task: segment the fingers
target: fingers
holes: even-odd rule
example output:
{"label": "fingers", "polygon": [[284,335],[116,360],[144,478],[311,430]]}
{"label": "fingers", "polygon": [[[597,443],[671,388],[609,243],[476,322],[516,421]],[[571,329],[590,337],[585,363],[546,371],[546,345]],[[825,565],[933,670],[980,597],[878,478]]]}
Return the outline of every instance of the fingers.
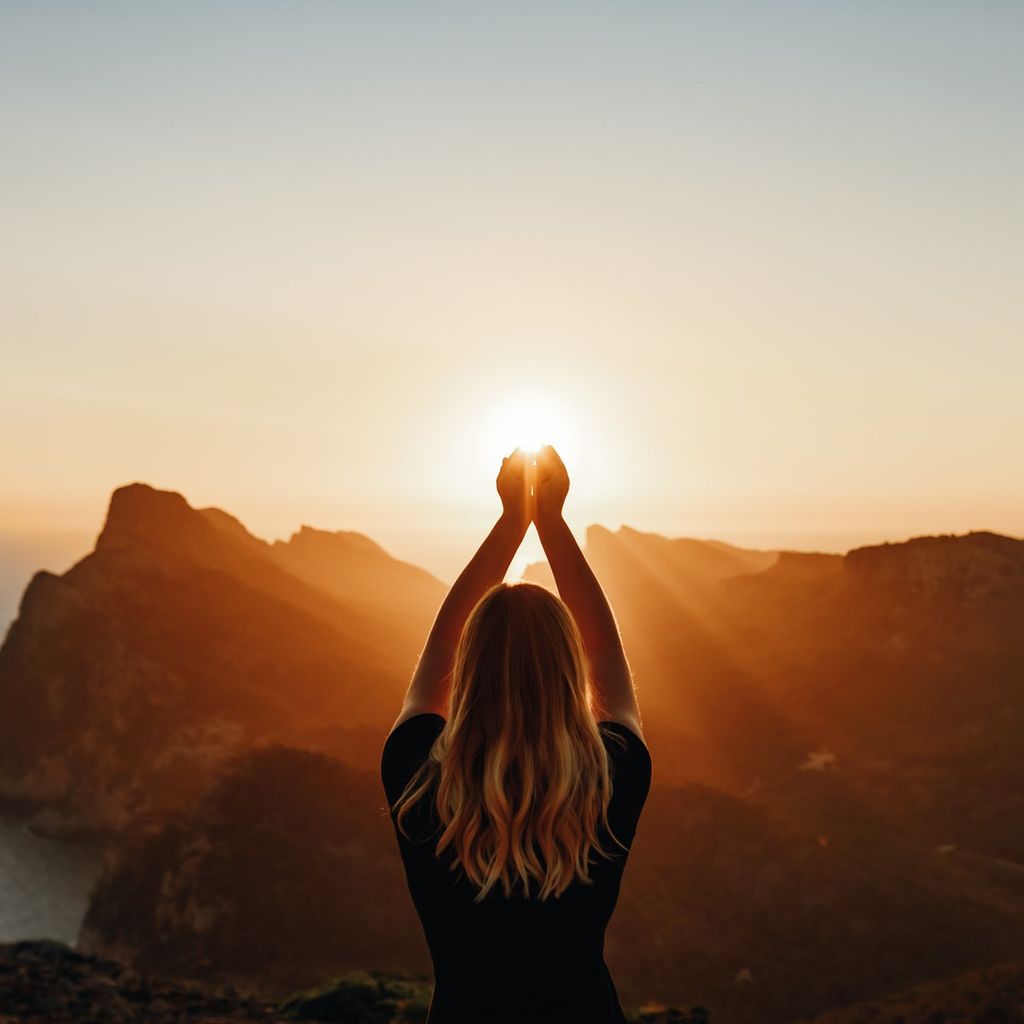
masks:
{"label": "fingers", "polygon": [[547,445],[537,451],[536,456],[536,464],[545,479],[555,475],[567,474],[563,461],[554,447]]}
{"label": "fingers", "polygon": [[503,457],[498,475],[499,479],[506,478],[510,479],[517,477],[526,473],[528,464],[523,452],[520,448],[516,448],[510,455]]}

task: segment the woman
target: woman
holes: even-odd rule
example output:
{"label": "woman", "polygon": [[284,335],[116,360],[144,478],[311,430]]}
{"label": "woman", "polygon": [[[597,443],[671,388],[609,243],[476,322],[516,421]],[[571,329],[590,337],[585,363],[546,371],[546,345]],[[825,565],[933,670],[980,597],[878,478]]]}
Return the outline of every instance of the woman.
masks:
{"label": "woman", "polygon": [[[535,467],[519,448],[504,460],[496,481],[504,512],[442,603],[381,758],[382,778],[411,894],[433,960],[435,987],[427,1024],[488,1024],[548,1022],[597,1024],[626,1021],[603,954],[605,931],[617,900],[624,865],[650,785],[651,759],[643,738],[632,678],[610,606],[561,514],[570,481],[560,458],[550,445],[537,453]],[[501,583],[532,519],[536,526],[562,599],[537,585]]]}

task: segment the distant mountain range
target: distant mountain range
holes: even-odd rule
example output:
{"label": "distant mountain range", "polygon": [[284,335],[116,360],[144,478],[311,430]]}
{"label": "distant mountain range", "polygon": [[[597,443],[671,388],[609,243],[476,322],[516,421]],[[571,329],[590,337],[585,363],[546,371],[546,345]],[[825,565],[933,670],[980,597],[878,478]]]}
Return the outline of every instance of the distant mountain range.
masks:
{"label": "distant mountain range", "polygon": [[[1024,629],[1024,541],[983,533],[861,548],[844,556],[744,550],[724,544],[591,526],[585,552],[612,601],[634,671],[656,776],[608,939],[607,956],[624,1001],[707,1006],[715,1024],[787,1024],[1024,957]],[[81,934],[82,949],[125,958],[147,970],[207,979],[257,982],[278,993],[353,968],[428,970],[429,960],[407,895],[376,775],[379,752],[446,586],[420,569],[392,558],[367,537],[303,529],[287,543],[265,544],[223,511],[192,509],[181,496],[136,484],[116,491],[96,550],[62,576],[35,576],[0,653],[0,795],[27,808],[38,828],[59,832],[103,831],[112,843]],[[529,578],[554,586],[546,565],[530,567]]]}
{"label": "distant mountain range", "polygon": [[136,484],[115,491],[96,549],[61,577],[39,572],[30,583],[0,653],[0,703],[4,710],[0,748],[0,797],[35,802],[41,809],[36,825],[47,830],[117,829],[162,817],[197,797],[226,759],[264,743],[281,742],[332,753],[365,768],[378,759],[381,729],[393,721],[423,640],[446,588],[427,572],[392,558],[366,536],[303,529],[287,543],[263,543],[223,511],[192,509],[181,495]]}

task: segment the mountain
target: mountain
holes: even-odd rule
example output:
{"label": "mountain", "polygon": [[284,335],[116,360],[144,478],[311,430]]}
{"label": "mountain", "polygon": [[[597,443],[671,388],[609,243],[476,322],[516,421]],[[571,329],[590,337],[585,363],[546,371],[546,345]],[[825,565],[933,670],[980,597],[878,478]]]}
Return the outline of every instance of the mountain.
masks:
{"label": "mountain", "polygon": [[812,1024],[945,1024],[960,1021],[982,1024],[1024,1024],[1024,960],[1016,962],[975,969],[952,978],[934,982],[822,1015]]}
{"label": "mountain", "polygon": [[[591,562],[611,566],[625,557],[637,563],[648,580],[657,580],[675,599],[685,603],[699,601],[708,588],[725,579],[767,570],[778,562],[781,552],[744,549],[717,541],[686,538],[672,538],[623,526],[615,533],[597,524],[587,527],[585,547],[587,557]],[[547,562],[536,562],[527,566],[523,578],[554,588],[554,580]]]}
{"label": "mountain", "polygon": [[523,579],[528,581],[545,587],[557,594],[557,587],[549,565],[546,561],[529,563],[523,571]]}
{"label": "mountain", "polygon": [[[654,787],[643,815],[606,947],[608,962],[628,999],[645,995],[661,1002],[708,1007],[712,1019],[733,1024],[785,1024],[814,1017],[822,1011],[957,973],[972,966],[1016,958],[1024,948],[1024,870],[965,853],[941,851],[918,842],[872,816],[794,815],[791,809],[693,784]],[[841,805],[841,790],[832,789]]]}
{"label": "mountain", "polygon": [[[787,1023],[848,1002],[960,971],[974,963],[1002,961],[1024,946],[1024,877],[1007,869],[999,878],[985,864],[919,847],[883,829],[838,828],[827,836],[756,804],[700,785],[654,787],[643,816],[605,948],[623,1002],[707,1006],[714,1020],[744,1024]],[[375,967],[429,973],[430,963],[376,779],[320,754],[274,747],[244,755],[227,766],[203,798],[155,833],[111,852],[78,940],[83,952],[128,960],[133,969],[254,987],[278,996],[341,972]]]}
{"label": "mountain", "polygon": [[40,572],[31,581],[0,652],[0,797],[37,805],[36,827],[52,831],[123,829],[139,822],[158,821],[199,795],[225,760],[250,748],[276,742],[340,753],[353,765],[373,766],[446,586],[423,571],[392,558],[366,537],[303,530],[287,544],[265,544],[225,512],[192,509],[181,495],[137,484],[116,490],[94,551],[61,576]]}
{"label": "mountain", "polygon": [[[684,570],[669,569],[664,539],[590,531],[600,541],[586,552],[615,609],[634,674],[645,724],[663,782],[698,781],[789,809],[794,816],[883,815],[894,829],[908,830],[932,845],[952,844],[989,856],[1024,863],[1024,830],[1012,826],[1024,815],[1024,763],[1018,743],[1024,727],[1024,541],[987,533],[921,539],[854,550],[845,556],[782,554],[766,569],[683,585]],[[822,796],[822,774],[841,786],[844,799]]]}
{"label": "mountain", "polygon": [[744,549],[717,541],[686,538],[670,538],[654,533],[642,532],[624,525],[615,533],[599,525],[591,525],[586,532],[586,550],[588,556],[600,561],[621,551],[627,552],[653,571],[672,592],[688,600],[699,595],[699,590],[719,581],[768,569],[777,562],[780,552]]}
{"label": "mountain", "polygon": [[376,776],[350,767],[320,753],[274,746],[247,753],[231,762],[196,804],[175,816],[160,831],[121,845],[109,855],[78,938],[81,950],[126,958],[141,970],[207,980],[230,979],[243,983],[272,983],[279,994],[314,983],[340,970],[365,967],[430,969]]}
{"label": "mountain", "polygon": [[286,542],[275,541],[270,550],[271,556],[283,569],[309,584],[322,589],[351,608],[399,623],[411,622],[415,628],[414,636],[421,641],[426,638],[421,633],[425,607],[435,613],[446,588],[439,588],[439,580],[419,567],[393,559],[376,543],[362,534],[351,532],[327,532],[304,526]]}
{"label": "mountain", "polygon": [[[718,1024],[788,1024],[947,981],[994,964],[1018,962],[1024,947],[1024,630],[1024,541],[988,533],[920,538],[838,554],[748,551],[713,542],[591,526],[585,552],[611,600],[635,675],[655,781],[608,935],[608,960],[624,1001],[706,1006]],[[37,826],[116,830],[82,933],[83,947],[158,970],[288,988],[342,969],[426,969],[426,950],[406,892],[376,776],[378,754],[445,586],[359,535],[303,529],[285,543],[265,544],[224,511],[192,509],[181,496],[134,484],[116,492],[95,551],[62,576],[36,575],[0,654],[0,795],[33,800]]]}

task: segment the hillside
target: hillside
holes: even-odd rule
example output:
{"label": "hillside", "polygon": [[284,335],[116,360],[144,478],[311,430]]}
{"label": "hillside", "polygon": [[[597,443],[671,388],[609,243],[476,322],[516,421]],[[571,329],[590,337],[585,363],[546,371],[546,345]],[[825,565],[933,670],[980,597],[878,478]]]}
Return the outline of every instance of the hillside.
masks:
{"label": "hillside", "polygon": [[[915,845],[881,830],[820,835],[748,801],[697,785],[654,787],[644,813],[605,950],[623,1002],[707,1006],[715,1018],[729,1022],[789,1021],[847,1001],[953,973],[976,962],[1005,959],[1024,946],[1024,878],[993,879],[983,868]],[[83,926],[79,944],[85,951],[127,959],[143,970],[261,987],[279,996],[336,972],[373,967],[428,973],[431,965],[407,892],[377,781],[323,755],[270,747],[231,763],[201,801],[153,835],[112,852]]]}
{"label": "hillside", "polygon": [[822,1015],[812,1024],[953,1024],[960,1021],[981,1024],[1024,1024],[1024,961],[971,970],[953,978],[925,985]]}
{"label": "hillside", "polygon": [[[115,492],[96,549],[61,577],[41,572],[32,579],[0,653],[0,798],[30,801],[39,808],[36,826],[48,831],[117,830],[160,819],[201,793],[221,763],[240,752],[274,741],[342,753],[352,764],[375,764],[381,732],[391,721],[445,586],[421,570],[393,559],[365,537],[303,531],[287,544],[267,545],[222,511],[192,509],[181,495],[133,484]],[[316,565],[329,566],[334,585],[317,575]]]}
{"label": "hillside", "polygon": [[[590,527],[586,554],[612,600],[636,679],[656,776],[607,941],[607,957],[624,1002],[708,1007],[721,1024],[786,1024],[1019,958],[1024,946],[1024,768],[1018,741],[1024,724],[1024,541],[988,534],[923,538],[835,555],[750,551],[712,542]],[[0,795],[30,800],[38,827],[112,832],[105,868],[81,932],[82,948],[156,973],[270,987],[276,998],[342,970],[428,970],[426,949],[405,890],[376,775],[380,748],[445,587],[360,535],[303,529],[287,542],[264,543],[224,511],[192,509],[182,496],[135,485],[116,492],[95,550],[63,576],[37,575],[0,653]]]}
{"label": "hillside", "polygon": [[650,741],[657,750],[660,782],[699,781],[788,810],[799,820],[818,820],[823,832],[851,817],[875,819],[935,847],[949,845],[1024,864],[1024,830],[1013,825],[1024,817],[1024,762],[1018,745],[1024,722],[1024,541],[985,533],[931,538],[855,550],[843,558],[783,553],[769,569],[693,585],[680,598],[677,577],[696,578],[693,570],[674,569],[660,553],[666,546],[638,535],[591,531],[601,542],[586,552],[614,607],[633,668]]}
{"label": "hillside", "polygon": [[161,829],[112,850],[78,938],[81,950],[128,958],[144,970],[212,980],[228,978],[247,985],[262,982],[282,995],[294,988],[314,984],[335,970],[365,967],[431,969],[409,896],[376,778],[318,753],[270,746],[245,755],[228,765],[196,806],[177,816]]}

